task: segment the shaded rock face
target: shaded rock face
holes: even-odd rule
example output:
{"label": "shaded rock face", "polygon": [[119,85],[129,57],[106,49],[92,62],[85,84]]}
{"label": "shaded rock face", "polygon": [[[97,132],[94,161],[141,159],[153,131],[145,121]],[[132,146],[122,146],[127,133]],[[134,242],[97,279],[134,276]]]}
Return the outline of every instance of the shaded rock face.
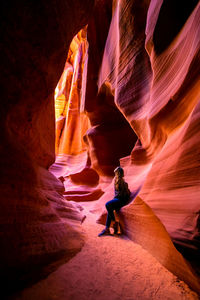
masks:
{"label": "shaded rock face", "polygon": [[[114,92],[111,88],[110,82],[106,81],[98,88],[98,79],[106,44],[108,34],[111,20],[113,7],[111,5],[111,1],[105,0],[103,1],[97,1],[94,10],[93,19],[92,17],[88,24],[88,37],[89,47],[88,70],[85,104],[85,111],[89,118],[90,119],[91,127],[87,133],[87,137],[89,145],[89,152],[92,166],[101,176],[113,176],[113,171],[116,166],[119,165],[119,159],[129,154],[133,147],[136,141],[136,136],[126,119],[116,106],[114,102],[115,100]],[[104,25],[102,30],[102,20],[104,20]]]}
{"label": "shaded rock face", "polygon": [[[0,271],[1,283],[5,289],[9,282],[9,291],[13,288],[20,287],[20,282],[33,279],[36,274],[45,275],[57,265],[49,264],[53,261],[67,260],[80,250],[84,243],[84,239],[79,225],[83,217],[79,209],[70,203],[66,203],[62,195],[64,189],[63,184],[54,177],[47,169],[55,160],[55,140],[54,91],[65,63],[69,46],[72,38],[86,23],[92,9],[93,1],[83,1],[78,1],[41,1],[37,2],[23,1],[14,3],[10,1],[2,4],[1,11],[1,80],[3,87],[1,94],[0,112],[1,136],[0,157],[1,155],[0,168],[1,172],[0,193],[1,208],[0,215],[1,230],[0,239]],[[47,269],[44,265],[49,265]]]}
{"label": "shaded rock face", "polygon": [[[130,153],[136,141],[137,137],[125,117],[115,105],[113,92],[110,88],[110,84],[105,82],[98,91],[98,76],[103,56],[106,41],[112,16],[112,1],[104,0],[102,1],[96,1],[92,15],[89,19],[87,29],[86,27],[76,35],[71,43],[65,68],[58,84],[56,91],[56,113],[57,117],[56,126],[56,148],[57,154],[55,163],[50,167],[50,171],[58,177],[64,177],[65,192],[64,196],[67,200],[82,201],[87,201],[96,200],[104,193],[102,189],[101,180],[108,181],[112,180],[113,171],[119,163],[119,159]],[[102,19],[104,19],[104,25],[102,28]],[[78,186],[76,178],[78,178],[79,185]]]}

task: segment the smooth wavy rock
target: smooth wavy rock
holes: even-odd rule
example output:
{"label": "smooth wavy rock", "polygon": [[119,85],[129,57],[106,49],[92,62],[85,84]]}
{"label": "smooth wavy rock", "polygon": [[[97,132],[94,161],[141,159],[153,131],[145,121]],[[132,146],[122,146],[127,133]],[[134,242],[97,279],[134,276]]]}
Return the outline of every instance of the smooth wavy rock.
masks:
{"label": "smooth wavy rock", "polygon": [[[199,51],[200,41],[200,5],[198,1],[184,2],[185,7],[182,11],[178,8],[178,4],[172,1],[137,1],[124,0],[116,1],[113,7],[112,19],[106,43],[98,81],[99,91],[104,84],[109,85],[114,97],[114,102],[131,126],[138,138],[130,156],[121,159],[120,161],[125,170],[125,177],[134,195],[139,194],[143,201],[150,206],[154,213],[161,221],[180,250],[184,251],[198,266],[200,244],[199,217],[199,177],[200,164],[199,159],[199,129],[200,71]],[[179,264],[175,262],[171,270],[176,273],[184,274],[183,270],[179,269]],[[104,196],[99,200],[102,204],[111,199],[111,189],[108,188],[108,197]],[[134,232],[133,223],[129,222],[129,230]],[[169,32],[166,24],[166,20],[169,24]],[[135,210],[130,218],[134,218]],[[95,208],[99,209],[100,203]]]}

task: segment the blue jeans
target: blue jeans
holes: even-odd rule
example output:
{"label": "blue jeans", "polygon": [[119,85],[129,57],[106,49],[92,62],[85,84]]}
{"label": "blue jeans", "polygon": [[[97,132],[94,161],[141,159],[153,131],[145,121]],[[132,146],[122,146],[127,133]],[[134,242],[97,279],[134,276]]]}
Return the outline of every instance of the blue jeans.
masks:
{"label": "blue jeans", "polygon": [[109,228],[111,223],[111,220],[115,221],[114,210],[118,211],[122,207],[126,205],[127,203],[122,199],[118,198],[114,198],[113,200],[108,201],[105,205],[108,212],[107,217],[106,223],[106,227]]}

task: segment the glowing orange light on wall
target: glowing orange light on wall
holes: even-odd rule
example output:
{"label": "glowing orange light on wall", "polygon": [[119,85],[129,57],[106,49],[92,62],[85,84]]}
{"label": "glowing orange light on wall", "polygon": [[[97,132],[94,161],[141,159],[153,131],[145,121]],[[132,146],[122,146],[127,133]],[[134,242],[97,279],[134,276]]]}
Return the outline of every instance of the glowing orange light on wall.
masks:
{"label": "glowing orange light on wall", "polygon": [[87,32],[87,26],[80,31],[73,39],[70,46],[64,70],[62,75],[55,90],[55,104],[56,126],[56,154],[63,155],[63,154],[70,155],[76,155],[86,150],[86,146],[83,140],[83,137],[90,125],[87,117],[84,113],[85,93],[87,70],[88,51]]}

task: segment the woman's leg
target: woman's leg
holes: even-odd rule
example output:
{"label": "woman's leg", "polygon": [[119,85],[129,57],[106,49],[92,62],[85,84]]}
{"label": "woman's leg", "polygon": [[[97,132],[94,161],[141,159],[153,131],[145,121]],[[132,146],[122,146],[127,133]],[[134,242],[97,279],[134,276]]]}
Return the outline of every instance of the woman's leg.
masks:
{"label": "woman's leg", "polygon": [[110,230],[109,228],[112,220],[115,221],[114,210],[119,210],[123,205],[123,204],[118,198],[114,198],[113,200],[107,202],[106,205],[105,205],[108,212],[107,214],[106,227],[100,234],[98,234],[99,237],[104,235],[108,235],[110,234]]}
{"label": "woman's leg", "polygon": [[109,213],[107,213],[106,226],[106,228],[109,228],[111,224],[112,219],[111,218]]}
{"label": "woman's leg", "polygon": [[106,224],[106,228],[109,228],[112,220],[115,221],[114,210],[119,210],[123,205],[119,198],[115,198],[112,200],[107,202],[106,205],[105,205],[108,212],[107,217]]}

